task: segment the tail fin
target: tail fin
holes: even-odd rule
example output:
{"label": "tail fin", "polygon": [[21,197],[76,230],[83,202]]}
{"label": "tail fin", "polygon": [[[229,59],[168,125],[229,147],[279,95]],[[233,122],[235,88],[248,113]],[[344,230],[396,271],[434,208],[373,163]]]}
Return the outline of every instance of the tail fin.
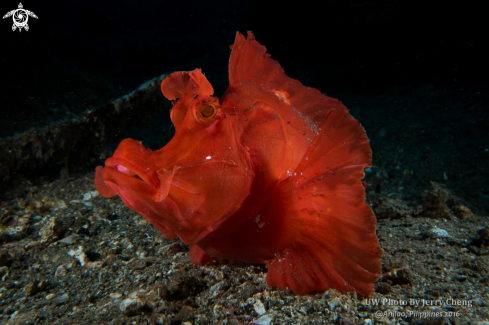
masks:
{"label": "tail fin", "polygon": [[363,128],[348,112],[341,110],[330,110],[319,132],[301,162],[291,177],[282,182],[265,209],[264,214],[282,214],[286,229],[282,250],[267,265],[269,270],[267,281],[270,286],[278,286],[284,289],[288,287],[296,293],[301,294],[335,288],[341,291],[354,291],[363,296],[369,296],[373,291],[373,283],[381,273],[380,265],[381,249],[378,244],[375,231],[376,219],[371,209],[365,202],[365,191],[361,181],[364,175],[363,168],[370,166],[371,154],[369,143]]}

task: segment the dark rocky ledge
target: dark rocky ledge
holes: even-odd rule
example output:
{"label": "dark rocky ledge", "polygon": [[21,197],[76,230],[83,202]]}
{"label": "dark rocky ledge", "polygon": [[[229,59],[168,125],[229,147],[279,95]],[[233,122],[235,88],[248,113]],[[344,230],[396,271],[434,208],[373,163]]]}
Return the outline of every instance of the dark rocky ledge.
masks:
{"label": "dark rocky ledge", "polygon": [[118,142],[128,127],[148,120],[148,118],[154,115],[155,109],[163,106],[165,100],[160,91],[160,83],[166,75],[162,75],[145,83],[130,93],[107,103],[94,110],[87,110],[74,118],[57,122],[40,129],[32,129],[21,134],[0,139],[0,187],[4,188],[16,180],[23,178],[30,179],[47,170],[53,170],[67,176],[69,168],[89,167],[94,166],[107,158],[109,140]]}

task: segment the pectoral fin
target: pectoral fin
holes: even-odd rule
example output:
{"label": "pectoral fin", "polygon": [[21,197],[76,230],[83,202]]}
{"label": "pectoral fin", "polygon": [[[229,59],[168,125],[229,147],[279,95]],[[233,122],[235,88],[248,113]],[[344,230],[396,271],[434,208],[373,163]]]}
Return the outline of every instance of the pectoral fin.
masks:
{"label": "pectoral fin", "polygon": [[271,216],[283,220],[285,234],[278,252],[267,264],[269,270],[267,281],[270,286],[278,286],[283,289],[288,288],[299,294],[335,288],[341,291],[355,291],[362,296],[369,296],[373,291],[373,282],[381,275],[380,260],[382,251],[378,244],[375,229],[376,220],[371,208],[365,203],[365,191],[361,180],[364,176],[363,168],[370,165],[370,150],[365,133],[359,123],[343,110],[331,110],[321,128],[321,132],[313,142],[293,175],[281,183],[263,212],[264,218]]}

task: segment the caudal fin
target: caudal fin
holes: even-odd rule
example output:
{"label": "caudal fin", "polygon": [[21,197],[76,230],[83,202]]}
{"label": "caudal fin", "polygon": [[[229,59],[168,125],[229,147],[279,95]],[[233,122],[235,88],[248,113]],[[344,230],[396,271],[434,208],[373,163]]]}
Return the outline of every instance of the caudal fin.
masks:
{"label": "caudal fin", "polygon": [[267,265],[269,270],[267,281],[270,286],[278,286],[283,289],[288,288],[298,294],[302,294],[334,288],[343,291],[355,291],[362,296],[369,296],[373,291],[373,283],[381,273],[380,262],[381,252],[375,232],[376,220],[371,208],[365,203],[365,191],[361,181],[364,176],[363,168],[370,166],[371,154],[369,143],[364,131],[360,124],[344,110],[330,110],[319,132],[298,167],[291,176],[282,182],[265,209],[264,214],[283,214],[286,233],[283,242],[283,248]]}

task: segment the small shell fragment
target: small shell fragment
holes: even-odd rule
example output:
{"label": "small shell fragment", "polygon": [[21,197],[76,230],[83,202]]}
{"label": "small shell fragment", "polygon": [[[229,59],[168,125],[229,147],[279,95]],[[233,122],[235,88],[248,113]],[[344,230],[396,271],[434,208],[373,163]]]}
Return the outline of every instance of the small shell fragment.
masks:
{"label": "small shell fragment", "polygon": [[254,304],[254,309],[257,314],[261,316],[261,315],[265,314],[266,311],[264,306],[262,302],[258,299],[257,298]]}
{"label": "small shell fragment", "polygon": [[61,265],[56,269],[55,274],[55,278],[62,277],[66,275],[67,273],[67,272],[66,268],[62,265]]}
{"label": "small shell fragment", "polygon": [[83,266],[87,263],[87,257],[82,246],[79,246],[77,250],[70,250],[68,253],[68,255],[74,258],[79,261],[80,265]]}
{"label": "small shell fragment", "polygon": [[449,237],[449,236],[448,232],[440,228],[436,227],[431,230],[431,231],[439,237]]}
{"label": "small shell fragment", "polygon": [[124,300],[123,300],[120,305],[119,307],[120,309],[125,315],[130,316],[137,314],[137,313],[143,306],[144,305],[142,301],[138,298],[132,299],[133,298],[128,298]]}
{"label": "small shell fragment", "polygon": [[74,234],[72,234],[58,241],[58,243],[62,243],[68,245],[75,243],[77,242],[78,236]]}
{"label": "small shell fragment", "polygon": [[273,319],[274,318],[267,314],[266,314],[255,320],[254,320],[252,324],[261,325],[269,325]]}
{"label": "small shell fragment", "polygon": [[53,293],[46,295],[45,299],[48,300],[50,300],[54,298],[55,296],[55,294],[51,294]]}
{"label": "small shell fragment", "polygon": [[111,299],[118,299],[122,297],[122,294],[120,293],[114,292],[116,293],[112,293],[109,295]]}
{"label": "small shell fragment", "polygon": [[97,191],[89,191],[91,192],[87,192],[82,195],[83,199],[81,200],[86,201],[91,200],[93,198],[99,195]]}

